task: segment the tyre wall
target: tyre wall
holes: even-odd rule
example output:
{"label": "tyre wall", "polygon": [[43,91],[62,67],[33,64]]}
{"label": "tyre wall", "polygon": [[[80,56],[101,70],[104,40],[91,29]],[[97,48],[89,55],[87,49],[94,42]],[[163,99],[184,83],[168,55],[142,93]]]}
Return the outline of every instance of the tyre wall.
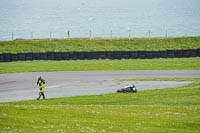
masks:
{"label": "tyre wall", "polygon": [[18,53],[14,54],[8,53],[4,54],[0,54],[0,62],[4,62],[21,61],[42,60],[85,60],[104,59],[112,59],[110,60],[119,59],[145,59],[164,58],[179,58],[196,57],[200,57],[200,49],[186,49],[184,50],[176,50],[156,51],[107,51],[87,52],[57,52],[37,53]]}

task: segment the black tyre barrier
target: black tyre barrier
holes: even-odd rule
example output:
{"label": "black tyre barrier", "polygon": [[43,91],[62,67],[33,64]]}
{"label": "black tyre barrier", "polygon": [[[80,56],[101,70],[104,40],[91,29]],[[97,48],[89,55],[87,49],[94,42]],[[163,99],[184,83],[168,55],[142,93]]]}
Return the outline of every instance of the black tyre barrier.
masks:
{"label": "black tyre barrier", "polygon": [[77,59],[82,60],[85,58],[84,53],[85,52],[77,52],[77,56],[76,54],[77,58]]}
{"label": "black tyre barrier", "polygon": [[53,52],[48,52],[47,55],[47,60],[54,60],[54,56],[55,57]]}
{"label": "black tyre barrier", "polygon": [[17,54],[11,54],[11,60],[14,61],[18,61],[18,57]]}
{"label": "black tyre barrier", "polygon": [[125,59],[130,59],[130,52],[128,51],[122,51],[122,58]]}
{"label": "black tyre barrier", "polygon": [[114,51],[113,55],[114,53],[114,59],[122,59],[122,53],[119,51]]}
{"label": "black tyre barrier", "polygon": [[69,60],[70,58],[69,53],[65,52],[63,52],[62,55],[62,59],[65,60]]}
{"label": "black tyre barrier", "polygon": [[69,52],[69,59],[76,60],[77,59],[77,55],[76,52]]}
{"label": "black tyre barrier", "polygon": [[43,60],[47,60],[48,58],[47,57],[47,53],[40,53],[40,59]]}
{"label": "black tyre barrier", "polygon": [[40,55],[39,53],[33,53],[33,60],[41,60]]}
{"label": "black tyre barrier", "polygon": [[197,51],[197,56],[200,57],[200,49],[195,50]]}
{"label": "black tyre barrier", "polygon": [[195,50],[196,51],[192,50],[191,51],[191,57],[196,57],[197,55],[197,51]]}
{"label": "black tyre barrier", "polygon": [[107,51],[106,54],[107,59],[114,59],[113,52],[114,51]]}
{"label": "black tyre barrier", "polygon": [[183,53],[183,57],[190,57],[190,50],[184,50],[182,51]]}
{"label": "black tyre barrier", "polygon": [[20,53],[14,54],[8,53],[4,54],[0,54],[0,62],[22,61],[31,60],[83,60],[102,59],[144,59],[163,58],[174,58],[193,57],[200,57],[200,49],[186,49],[184,50],[176,50],[156,51],[107,51],[87,52],[57,52],[37,53]]}
{"label": "black tyre barrier", "polygon": [[54,60],[62,60],[63,58],[62,57],[62,53],[58,52],[55,52],[54,55]]}
{"label": "black tyre barrier", "polygon": [[12,61],[11,58],[11,54],[4,54],[4,60],[5,62],[9,62]]}
{"label": "black tyre barrier", "polygon": [[152,53],[154,52],[151,51],[146,51],[146,58],[148,59],[152,59],[152,55],[154,55]]}
{"label": "black tyre barrier", "polygon": [[152,58],[160,58],[161,57],[160,52],[161,51],[152,51]]}
{"label": "black tyre barrier", "polygon": [[175,56],[177,58],[179,58],[183,56],[183,55],[182,51],[178,50],[174,50]]}
{"label": "black tyre barrier", "polygon": [[21,61],[25,61],[25,53],[18,53],[17,56],[18,56],[18,60]]}
{"label": "black tyre barrier", "polygon": [[174,50],[168,50],[167,53],[167,57],[172,58],[176,57],[175,56],[175,54]]}
{"label": "black tyre barrier", "polygon": [[145,51],[138,51],[138,58],[141,59],[145,59],[146,58],[146,54]]}
{"label": "black tyre barrier", "polygon": [[167,52],[168,51],[160,51],[160,58],[167,58],[168,57]]}
{"label": "black tyre barrier", "polygon": [[[91,52],[92,59],[99,59],[99,53],[97,52]],[[105,53],[106,55],[107,58],[107,53]]]}
{"label": "black tyre barrier", "polygon": [[138,57],[138,52],[136,51],[131,51],[130,54],[130,58],[135,59],[139,58]]}
{"label": "black tyre barrier", "polygon": [[33,53],[25,53],[25,60],[33,60]]}
{"label": "black tyre barrier", "polygon": [[91,59],[90,52],[83,52],[84,56],[84,59],[86,59],[90,60]]}
{"label": "black tyre barrier", "polygon": [[0,62],[4,62],[4,55],[2,53],[0,56]]}
{"label": "black tyre barrier", "polygon": [[85,59],[91,60],[92,58],[91,54],[89,53],[91,52],[84,52],[84,58],[85,56],[84,60]]}
{"label": "black tyre barrier", "polygon": [[106,59],[106,52],[102,51],[103,52],[98,52],[99,54],[99,58],[102,59]]}

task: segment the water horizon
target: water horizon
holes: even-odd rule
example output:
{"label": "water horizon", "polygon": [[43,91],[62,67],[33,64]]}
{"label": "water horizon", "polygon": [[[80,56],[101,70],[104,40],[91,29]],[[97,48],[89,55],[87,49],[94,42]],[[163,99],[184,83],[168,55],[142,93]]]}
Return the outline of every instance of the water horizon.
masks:
{"label": "water horizon", "polygon": [[0,41],[12,40],[12,32],[13,34],[13,39],[20,38],[26,39],[55,38],[67,38],[67,31],[70,31],[70,38],[110,38],[111,35],[114,38],[126,38],[130,37],[135,38],[152,37],[166,37],[164,36],[172,37],[195,36],[200,36],[200,0],[176,0],[172,1],[158,0],[147,0],[149,1],[141,0],[126,0],[122,1],[118,0],[86,0],[82,1],[78,0],[71,1],[59,0],[36,0],[32,1],[22,0],[15,0],[9,1],[5,0],[1,0],[0,5]]}

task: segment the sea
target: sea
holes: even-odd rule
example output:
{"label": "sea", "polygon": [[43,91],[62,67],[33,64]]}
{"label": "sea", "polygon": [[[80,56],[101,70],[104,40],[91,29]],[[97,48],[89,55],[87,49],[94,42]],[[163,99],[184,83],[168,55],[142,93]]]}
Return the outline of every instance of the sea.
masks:
{"label": "sea", "polygon": [[52,38],[68,38],[68,30],[70,33],[70,37],[73,38],[125,38],[162,37],[200,36],[200,0],[0,0],[0,41],[3,41],[15,39],[29,39]]}

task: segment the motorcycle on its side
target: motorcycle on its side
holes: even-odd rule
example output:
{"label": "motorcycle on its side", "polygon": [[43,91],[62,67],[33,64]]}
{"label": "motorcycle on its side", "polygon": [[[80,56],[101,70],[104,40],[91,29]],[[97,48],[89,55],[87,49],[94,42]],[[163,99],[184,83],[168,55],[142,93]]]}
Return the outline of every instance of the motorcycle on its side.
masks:
{"label": "motorcycle on its side", "polygon": [[123,88],[117,90],[118,93],[136,93],[137,91],[136,86],[134,85],[129,85],[127,86],[126,86]]}

